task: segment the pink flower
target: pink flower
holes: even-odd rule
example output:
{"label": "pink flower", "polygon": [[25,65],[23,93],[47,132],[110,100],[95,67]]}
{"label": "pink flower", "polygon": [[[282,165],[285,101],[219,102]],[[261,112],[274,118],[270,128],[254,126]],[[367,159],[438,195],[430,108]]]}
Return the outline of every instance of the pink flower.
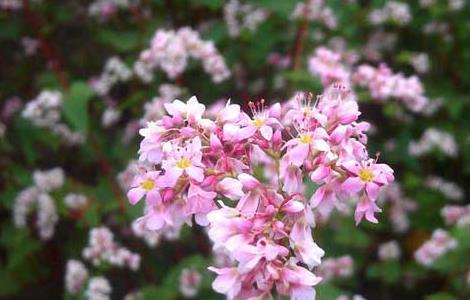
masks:
{"label": "pink flower", "polygon": [[313,286],[317,285],[321,280],[321,278],[316,276],[312,273],[306,269],[297,265],[295,259],[290,259],[283,268],[281,272],[281,278],[277,287],[278,292],[285,295],[289,295],[293,299],[300,300],[311,299],[315,299],[316,292]]}
{"label": "pink flower", "polygon": [[320,264],[321,262],[321,258],[326,253],[313,241],[311,229],[303,220],[299,220],[293,226],[289,236],[290,244],[291,248],[295,250],[296,256],[300,258],[302,262],[306,264],[310,269]]}
{"label": "pink flower", "polygon": [[188,121],[191,124],[196,124],[200,121],[205,110],[205,106],[197,101],[197,97],[193,96],[185,103],[179,100],[175,100],[171,103],[164,103],[165,108],[170,115],[174,117],[178,117]]}
{"label": "pink flower", "polygon": [[243,185],[242,184],[239,180],[233,178],[227,177],[226,177],[219,182],[216,187],[216,190],[223,195],[228,198],[232,200],[237,200],[244,196],[244,193],[242,189]]}
{"label": "pink flower", "polygon": [[289,141],[284,145],[288,147],[287,154],[290,160],[294,165],[301,167],[308,156],[316,151],[329,151],[329,146],[324,139],[328,139],[328,135],[323,128],[318,128],[312,132],[310,131],[300,129],[298,137]]}
{"label": "pink flower", "polygon": [[207,268],[218,275],[212,284],[213,289],[218,292],[227,295],[227,299],[234,299],[239,293],[241,289],[241,284],[240,275],[237,268],[221,268],[221,269],[213,267]]}
{"label": "pink flower", "polygon": [[348,172],[349,177],[343,182],[342,186],[343,190],[351,194],[356,194],[362,190],[366,192],[368,198],[374,201],[378,198],[379,188],[391,182],[394,178],[392,169],[388,165],[382,164],[377,164],[372,160],[364,161],[360,163],[354,160],[350,160],[342,163],[342,167]]}
{"label": "pink flower", "polygon": [[243,126],[240,131],[239,136],[241,138],[248,138],[253,136],[258,131],[264,139],[270,141],[273,135],[273,126],[280,125],[279,121],[271,116],[269,110],[265,110],[264,105],[264,98],[258,103],[255,105],[252,101],[249,104],[251,111],[252,109],[253,118],[248,117],[246,114],[242,114],[242,119],[239,124]]}
{"label": "pink flower", "polygon": [[202,162],[201,141],[198,136],[187,142],[185,148],[173,144],[169,146],[171,147],[168,152],[168,158],[162,162],[162,167],[165,171],[164,176],[169,187],[174,187],[177,181],[182,175],[186,175],[190,178],[198,182],[202,182],[204,178],[204,171]]}
{"label": "pink flower", "polygon": [[142,197],[146,196],[147,201],[152,203],[156,203],[161,201],[160,193],[157,182],[160,177],[160,171],[150,171],[145,173],[136,175],[131,186],[129,191],[127,195],[131,204],[135,204],[140,201]]}
{"label": "pink flower", "polygon": [[207,217],[206,219],[207,214],[217,208],[215,204],[214,199],[218,193],[205,191],[198,186],[191,183],[188,192],[188,197],[185,209],[187,214],[195,214],[195,219],[197,224],[204,226],[208,224]]}

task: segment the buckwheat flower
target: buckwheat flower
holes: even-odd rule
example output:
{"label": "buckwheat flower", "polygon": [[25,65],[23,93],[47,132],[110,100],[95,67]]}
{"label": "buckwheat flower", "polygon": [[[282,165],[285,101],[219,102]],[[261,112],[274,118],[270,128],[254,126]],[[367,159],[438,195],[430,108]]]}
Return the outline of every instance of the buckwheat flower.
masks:
{"label": "buckwheat flower", "polygon": [[401,251],[399,246],[397,242],[393,240],[379,245],[378,252],[378,256],[380,260],[385,261],[394,261],[399,259],[401,254]]}
{"label": "buckwheat flower", "polygon": [[251,31],[255,31],[259,24],[261,23],[268,17],[269,13],[265,10],[253,7],[253,6],[247,3],[242,3],[238,0],[230,0],[224,7],[224,19],[226,23],[229,35],[233,37],[239,36],[242,30],[247,29]]}
{"label": "buckwheat flower", "polygon": [[431,239],[425,242],[414,254],[416,261],[422,265],[426,266],[430,266],[437,259],[442,256],[447,252],[457,247],[457,241],[450,236],[447,232],[441,229],[436,229],[433,233]]}
{"label": "buckwheat flower", "polygon": [[198,291],[200,285],[202,280],[202,276],[200,273],[195,270],[191,269],[183,269],[180,276],[179,281],[179,289],[182,295],[187,298],[193,298],[197,295]]}
{"label": "buckwheat flower", "polygon": [[65,178],[63,169],[58,167],[46,171],[42,171],[38,170],[34,171],[33,175],[33,179],[35,184],[40,190],[48,192],[59,188],[63,186]]}
{"label": "buckwheat flower", "polygon": [[295,251],[297,255],[301,260],[304,263],[311,269],[321,263],[321,258],[324,256],[325,252],[313,241],[312,234],[310,227],[304,221],[300,220],[295,223],[292,229],[289,237],[291,245],[291,248]]}
{"label": "buckwheat flower", "polygon": [[277,286],[278,291],[282,294],[289,295],[291,299],[299,300],[306,299],[315,299],[316,294],[315,289],[312,287],[316,285],[321,281],[321,278],[316,276],[310,272],[306,269],[297,265],[295,260],[291,259],[284,267],[281,272],[281,277],[283,280],[281,285]]}
{"label": "buckwheat flower", "polygon": [[53,237],[55,230],[55,226],[58,221],[58,217],[55,205],[53,200],[50,195],[46,194],[39,194],[37,201],[38,210],[37,215],[37,219],[36,223],[39,230],[40,237],[44,240],[48,240]]}
{"label": "buckwheat flower", "polygon": [[314,55],[310,57],[308,64],[309,70],[312,74],[319,77],[324,87],[327,87],[331,84],[338,81],[343,82],[349,82],[350,75],[351,75],[349,70],[347,70],[346,65],[342,63],[341,58],[341,54],[333,51],[324,47],[320,47],[315,50]]}
{"label": "buckwheat flower", "polygon": [[329,29],[333,29],[337,27],[337,21],[332,9],[325,5],[325,0],[307,0],[299,3],[298,2],[291,15],[291,18],[296,19],[305,19],[311,21],[316,21],[324,25]]}
{"label": "buckwheat flower", "polygon": [[69,193],[64,198],[64,204],[70,209],[75,210],[84,208],[88,203],[88,200],[86,196],[81,194]]}
{"label": "buckwheat flower", "polygon": [[21,39],[21,43],[25,52],[26,56],[31,56],[35,55],[40,45],[40,41],[36,39],[29,37],[24,37]]}
{"label": "buckwheat flower", "polygon": [[99,276],[101,277],[91,277],[88,284],[87,289],[85,292],[86,299],[89,300],[106,300],[111,299],[111,293],[112,291],[111,286],[109,282],[106,278]]}
{"label": "buckwheat flower", "polygon": [[350,256],[346,255],[335,258],[327,258],[318,266],[317,271],[318,275],[322,277],[323,281],[326,282],[331,280],[350,277],[353,273],[353,260]]}
{"label": "buckwheat flower", "polygon": [[67,292],[73,295],[78,295],[88,278],[88,271],[83,263],[77,260],[72,259],[67,261],[65,273],[65,287]]}
{"label": "buckwheat flower", "polygon": [[134,271],[138,270],[140,263],[140,256],[117,244],[114,240],[114,236],[108,228],[104,227],[92,228],[89,233],[89,241],[87,247],[83,248],[82,254],[83,258],[91,262],[94,266],[98,266],[103,263],[107,263],[119,267],[127,267]]}
{"label": "buckwheat flower", "polygon": [[242,127],[238,135],[239,139],[243,139],[251,137],[256,133],[259,132],[263,138],[270,142],[274,131],[272,127],[279,124],[278,120],[270,115],[270,110],[264,108],[264,99],[263,99],[256,104],[249,102],[249,105],[252,112],[253,117],[251,119],[247,114],[242,114],[242,120],[239,122]]}
{"label": "buckwheat flower", "polygon": [[118,122],[121,116],[121,111],[118,110],[118,109],[111,107],[107,107],[103,113],[102,115],[101,122],[103,127],[107,128]]}
{"label": "buckwheat flower", "polygon": [[157,182],[160,178],[160,172],[156,171],[147,171],[149,172],[144,172],[135,176],[133,181],[130,186],[127,196],[131,204],[135,204],[141,200],[145,195],[147,201],[151,203],[155,203],[161,201],[160,191],[157,186]]}
{"label": "buckwheat flower", "polygon": [[455,183],[447,180],[443,178],[436,176],[431,175],[426,178],[425,182],[425,186],[433,190],[437,191],[441,193],[450,200],[455,201],[462,201],[464,197],[464,190]]}
{"label": "buckwheat flower", "polygon": [[291,140],[286,143],[285,146],[288,147],[287,154],[289,158],[290,162],[297,166],[302,166],[304,162],[310,154],[316,152],[321,151],[325,152],[330,150],[329,146],[325,140],[329,137],[326,131],[322,128],[318,128],[313,131],[300,127],[304,125],[300,125],[298,129],[298,136]]}
{"label": "buckwheat flower", "polygon": [[351,194],[355,194],[363,190],[364,190],[369,198],[375,201],[378,196],[379,187],[386,185],[393,180],[393,172],[391,168],[384,164],[377,164],[372,160],[365,161],[361,163],[351,160],[343,162],[342,166],[350,175],[344,182],[342,185],[343,190]]}
{"label": "buckwheat flower", "polygon": [[159,243],[161,239],[162,235],[160,232],[150,231],[152,230],[147,229],[144,223],[140,222],[134,221],[131,226],[133,234],[137,237],[138,237],[144,240],[147,245],[152,248],[155,248]]}
{"label": "buckwheat flower", "polygon": [[27,217],[29,213],[33,210],[33,206],[40,192],[36,186],[30,186],[19,193],[16,197],[14,202],[13,213],[13,219],[16,226],[21,228],[26,227],[27,223]]}
{"label": "buckwheat flower", "polygon": [[209,267],[208,269],[218,275],[216,279],[212,282],[212,288],[217,292],[226,295],[228,299],[235,299],[241,290],[241,286],[240,275],[237,270],[237,268],[221,268]]}
{"label": "buckwheat flower", "polygon": [[402,26],[407,24],[411,21],[412,17],[409,5],[406,3],[395,1],[387,1],[382,9],[377,9],[372,11],[369,16],[369,20],[372,24],[377,25],[382,24],[388,21],[391,21],[396,24]]}
{"label": "buckwheat flower", "polygon": [[430,68],[430,64],[429,55],[426,53],[416,53],[411,57],[410,62],[410,63],[416,71],[417,72],[423,74],[428,72]]}
{"label": "buckwheat flower", "polygon": [[179,177],[185,175],[197,182],[202,182],[204,178],[204,171],[202,162],[201,141],[199,137],[195,137],[195,138],[185,143],[185,147],[180,147],[176,145],[171,145],[169,150],[167,153],[168,158],[162,162],[162,167],[165,171],[164,178],[169,187],[174,187]]}
{"label": "buckwheat flower", "polygon": [[457,11],[462,10],[465,5],[465,1],[463,0],[448,0],[448,4],[449,10],[453,11]]}
{"label": "buckwheat flower", "polygon": [[185,103],[179,100],[174,100],[173,102],[164,104],[165,109],[171,116],[176,117],[182,118],[182,119],[187,121],[192,124],[200,122],[203,114],[205,110],[205,105],[198,102],[197,98],[193,96]]}

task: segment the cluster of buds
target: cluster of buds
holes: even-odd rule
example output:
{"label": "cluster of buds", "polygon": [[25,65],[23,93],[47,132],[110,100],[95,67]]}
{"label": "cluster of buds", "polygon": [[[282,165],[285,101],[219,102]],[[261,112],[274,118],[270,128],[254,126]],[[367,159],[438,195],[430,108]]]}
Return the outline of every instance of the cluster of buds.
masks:
{"label": "cluster of buds", "polygon": [[165,72],[169,78],[174,79],[183,73],[188,63],[188,58],[193,58],[202,62],[204,70],[210,75],[215,83],[222,82],[230,76],[230,71],[226,65],[223,57],[218,51],[212,41],[203,41],[198,32],[188,27],[183,27],[176,31],[172,30],[158,30],[152,39],[150,47],[142,52],[139,59],[134,67],[137,75],[144,81],[150,82],[153,78],[151,71],[155,69],[159,68]]}
{"label": "cluster of buds", "polygon": [[378,252],[378,258],[382,261],[395,261],[399,259],[401,255],[401,250],[399,245],[397,241],[393,240],[379,245]]}
{"label": "cluster of buds", "polygon": [[107,95],[108,93],[115,84],[119,82],[126,82],[131,79],[132,75],[132,70],[118,57],[112,57],[107,60],[103,72],[99,76],[92,79],[90,83],[91,87],[95,90],[98,95],[103,96]]}
{"label": "cluster of buds", "polygon": [[62,187],[65,179],[64,172],[61,168],[55,168],[44,171],[37,170],[33,172],[33,178],[34,184],[21,191],[15,199],[13,210],[13,217],[16,227],[23,228],[27,226],[28,216],[35,208],[37,210],[36,219],[36,224],[40,238],[47,241],[53,237],[55,230],[55,226],[58,221],[58,215],[54,200],[50,195],[50,193]]}
{"label": "cluster of buds", "polygon": [[251,31],[255,31],[259,24],[263,22],[269,15],[269,12],[263,9],[253,7],[252,5],[243,3],[243,4],[238,0],[230,0],[224,7],[224,19],[226,23],[229,35],[233,37],[239,36],[241,32],[245,29]]}
{"label": "cluster of buds", "polygon": [[348,277],[353,274],[353,260],[351,256],[347,255],[336,258],[328,258],[323,261],[317,270],[318,275],[322,277],[324,282],[331,280]]}
{"label": "cluster of buds", "polygon": [[83,136],[78,132],[74,132],[66,125],[60,122],[63,98],[62,93],[58,91],[54,91],[44,90],[34,99],[27,103],[21,115],[26,119],[31,121],[35,126],[48,129],[53,133],[62,138],[68,145],[75,145],[83,142]]}
{"label": "cluster of buds", "polygon": [[88,8],[88,14],[93,17],[98,17],[100,21],[104,21],[115,15],[120,9],[124,9],[128,8],[131,4],[131,0],[96,0],[92,2]]}
{"label": "cluster of buds", "polygon": [[354,65],[356,59],[344,51],[337,51],[329,49],[325,47],[318,47],[309,58],[308,67],[311,74],[321,80],[322,84],[325,88],[339,81],[354,87],[365,87],[368,91],[372,99],[378,102],[384,102],[392,99],[401,102],[412,111],[417,112],[421,112],[428,105],[429,101],[424,94],[424,89],[422,84],[417,76],[406,77],[401,73],[394,73],[387,65],[382,63],[377,68],[367,64],[359,65]]}
{"label": "cluster of buds", "polygon": [[70,259],[72,260],[67,261],[65,273],[65,285],[66,291],[72,295],[77,295],[80,291],[86,282],[88,278],[88,270],[82,262],[78,260]]}
{"label": "cluster of buds", "polygon": [[449,251],[457,247],[457,241],[450,236],[447,232],[442,229],[436,229],[433,233],[431,239],[427,241],[417,250],[414,255],[417,262],[424,266],[428,266],[432,265],[434,261]]}
{"label": "cluster of buds", "polygon": [[[357,103],[345,86],[335,84],[314,102],[310,94],[303,94],[282,106],[278,103],[267,108],[265,100],[248,104],[252,112],[251,116],[241,111],[240,106],[228,102],[213,120],[206,118],[205,107],[194,96],[185,103],[179,100],[164,105],[168,115],[149,123],[139,133],[144,137],[139,151],[142,167],[135,177],[128,194],[131,203],[135,204],[145,197],[145,214],[137,220],[156,232],[179,227],[194,220],[198,225],[209,226],[208,234],[217,251],[225,251],[234,262],[232,267],[210,269],[218,275],[212,286],[215,290],[231,298],[255,296],[269,296],[273,290],[296,299],[312,299],[315,293],[314,286],[321,280],[311,270],[321,262],[324,251],[315,244],[312,234],[315,223],[314,212],[329,213],[335,206],[356,204],[355,217],[357,224],[365,217],[368,221],[376,222],[375,213],[381,210],[376,203],[381,188],[394,180],[393,169],[370,158],[366,149],[368,122],[356,122],[360,114]],[[315,188],[312,198],[305,194],[307,184]]]}
{"label": "cluster of buds", "polygon": [[441,215],[445,221],[447,225],[452,225],[456,224],[459,227],[464,227],[470,225],[470,205],[464,206],[450,205],[446,205],[441,211]]}
{"label": "cluster of buds", "polygon": [[410,155],[418,157],[423,156],[431,152],[435,149],[450,157],[456,157],[458,153],[458,146],[453,135],[445,131],[435,128],[431,127],[427,128],[420,139],[415,141],[411,141],[409,145],[409,151]]}
{"label": "cluster of buds", "polygon": [[335,29],[337,26],[337,19],[330,7],[326,6],[324,0],[306,0],[306,1],[298,3],[294,9],[291,16],[294,19],[299,19],[304,20],[315,21],[325,26],[329,29]]}
{"label": "cluster of buds", "polygon": [[402,26],[408,24],[412,20],[412,16],[410,8],[408,4],[403,2],[393,1],[386,1],[385,5],[379,9],[372,10],[369,15],[369,21],[374,25],[378,25],[383,24],[389,22]]}
{"label": "cluster of buds", "polygon": [[417,112],[421,111],[427,104],[428,100],[424,95],[424,89],[422,83],[417,76],[406,77],[401,73],[395,73],[385,64],[380,64],[378,68],[368,65],[361,65],[357,67],[357,71],[353,75],[353,81],[360,86],[367,87],[373,99],[383,101],[390,99],[390,98],[399,100],[405,104],[410,110]]}
{"label": "cluster of buds", "polygon": [[135,271],[139,268],[140,262],[140,255],[136,253],[133,253],[127,249],[118,245],[114,240],[114,235],[108,228],[104,227],[92,229],[89,234],[89,245],[83,249],[83,257],[91,262],[95,267],[103,263],[107,263],[115,266],[122,267],[126,266]]}

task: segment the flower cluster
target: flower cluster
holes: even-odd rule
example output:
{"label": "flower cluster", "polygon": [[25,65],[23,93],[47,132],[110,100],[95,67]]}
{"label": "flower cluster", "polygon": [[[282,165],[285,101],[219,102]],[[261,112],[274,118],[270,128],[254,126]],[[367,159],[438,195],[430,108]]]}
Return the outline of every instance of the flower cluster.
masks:
{"label": "flower cluster", "polygon": [[401,186],[397,183],[393,183],[386,188],[385,187],[383,194],[385,201],[389,203],[389,217],[392,224],[394,230],[401,233],[406,231],[409,227],[410,224],[409,217],[410,212],[415,211],[417,206],[415,201],[406,197],[403,192]]}
{"label": "flower cluster", "polygon": [[250,31],[255,31],[259,24],[263,22],[270,14],[264,9],[256,8],[249,4],[243,4],[238,0],[230,0],[224,7],[224,18],[227,25],[229,35],[232,37],[238,37],[242,31],[246,29]]}
{"label": "flower cluster", "polygon": [[106,278],[99,276],[101,277],[94,277],[90,278],[87,289],[85,292],[86,299],[89,300],[106,300],[111,299],[110,295],[112,291],[111,286],[109,282]]}
{"label": "flower cluster", "polygon": [[337,26],[337,20],[334,14],[332,9],[325,5],[324,0],[306,0],[306,1],[298,3],[294,9],[291,15],[293,19],[305,19],[311,21],[316,21],[330,29],[335,29]]}
{"label": "flower cluster", "polygon": [[458,227],[462,227],[470,225],[470,205],[465,206],[449,205],[444,207],[441,211],[441,215],[445,221],[447,225],[452,225],[456,224]]}
{"label": "flower cluster", "polygon": [[447,252],[457,247],[457,241],[450,236],[447,232],[441,229],[436,229],[433,233],[431,239],[427,241],[417,250],[414,255],[417,262],[425,266],[429,266],[437,259],[443,255]]}
{"label": "flower cluster", "polygon": [[384,101],[392,98],[397,99],[404,103],[407,107],[416,112],[420,111],[427,105],[428,100],[424,95],[424,89],[422,84],[418,77],[415,76],[407,77],[400,73],[393,73],[391,69],[385,64],[380,64],[378,68],[368,65],[362,65],[358,66],[357,70],[353,75],[353,81],[360,86],[367,87],[373,99]]}
{"label": "flower cluster", "polygon": [[54,91],[44,90],[34,99],[26,104],[25,108],[22,112],[22,116],[26,119],[30,120],[35,126],[42,128],[46,128],[63,139],[70,145],[75,145],[83,142],[83,136],[78,132],[73,132],[64,124],[60,122],[62,102],[62,94],[58,91]]}
{"label": "flower cluster", "polygon": [[96,92],[99,95],[103,96],[107,94],[116,83],[121,82],[125,82],[129,80],[132,76],[132,72],[122,60],[118,57],[112,57],[107,60],[104,69],[101,75],[97,77],[92,79],[90,83],[92,87]]}
{"label": "flower cluster", "polygon": [[454,201],[462,201],[464,197],[464,192],[461,187],[459,187],[456,183],[448,181],[446,179],[436,176],[428,176],[425,182],[425,186],[435,191],[439,191],[442,194],[448,199]]}
{"label": "flower cluster", "polygon": [[88,14],[93,17],[97,17],[101,20],[104,21],[115,15],[119,9],[124,9],[128,8],[131,4],[131,0],[96,0],[90,4],[88,8]]}
{"label": "flower cluster", "polygon": [[380,260],[385,261],[392,261],[397,260],[400,258],[401,252],[399,244],[394,240],[387,242],[380,245],[379,244],[378,252],[378,256]]}
{"label": "flower cluster", "polygon": [[370,65],[365,64],[357,66],[353,65],[357,58],[348,54],[346,51],[335,51],[322,46],[314,50],[313,55],[309,57],[308,65],[310,73],[321,80],[322,84],[325,88],[338,81],[351,86],[357,86],[367,88],[373,100],[380,102],[393,99],[401,102],[414,112],[422,111],[427,105],[429,101],[424,94],[424,89],[422,84],[418,77],[414,76],[406,77],[401,73],[393,73],[391,69],[384,63],[380,64],[377,68]]}
{"label": "flower cluster", "polygon": [[328,86],[332,83],[340,81],[341,82],[350,82],[350,72],[342,61],[341,54],[324,47],[320,47],[315,50],[313,55],[309,58],[308,66],[310,72],[314,75],[319,77],[322,82],[323,86]]}
{"label": "flower cluster", "polygon": [[88,278],[88,271],[83,263],[77,260],[72,259],[67,261],[65,273],[65,287],[68,293],[73,295],[77,295],[80,291]]}
{"label": "flower cluster", "polygon": [[372,11],[369,15],[369,21],[374,25],[378,25],[383,24],[389,22],[402,26],[407,24],[411,21],[412,17],[409,5],[407,3],[395,1],[386,1],[385,5],[380,9],[376,9]]}
{"label": "flower cluster", "polygon": [[335,279],[342,278],[350,277],[353,273],[353,261],[352,257],[346,255],[341,257],[333,258],[328,258],[323,261],[317,270],[318,275],[322,277],[324,282]]}
{"label": "flower cluster", "polygon": [[37,210],[36,221],[36,225],[39,231],[40,238],[44,240],[48,240],[53,237],[55,229],[55,225],[58,221],[58,216],[54,200],[49,193],[57,189],[61,188],[64,182],[64,171],[60,168],[54,168],[54,169],[43,171],[36,170],[33,174],[34,185],[24,189],[15,199],[13,211],[14,222],[16,226],[22,228],[27,226],[27,216],[35,209]]}
{"label": "flower cluster", "polygon": [[115,243],[113,234],[107,227],[100,227],[98,228],[93,228],[89,233],[89,243],[87,247],[83,249],[82,256],[83,254],[84,259],[88,260],[95,266],[105,263],[120,267],[128,267],[132,270],[138,270],[140,263],[140,255],[136,253],[133,253],[127,249],[122,247]]}
{"label": "flower cluster", "polygon": [[187,298],[194,298],[197,294],[200,285],[202,281],[202,275],[198,272],[196,270],[190,269],[183,269],[179,278],[179,288],[182,295]]}
{"label": "flower cluster", "polygon": [[458,153],[458,147],[456,142],[454,138],[450,133],[432,127],[426,129],[422,136],[419,140],[410,142],[409,147],[409,151],[411,155],[419,157],[427,154],[431,152],[435,149],[440,150],[444,154],[450,157],[456,157]]}
{"label": "flower cluster", "polygon": [[[156,121],[149,122],[140,132],[143,137],[139,152],[142,165],[134,179],[128,194],[129,201],[134,204],[145,198],[145,215],[138,219],[147,229],[159,232],[178,229],[184,224],[194,222],[203,226],[208,225],[208,235],[213,242],[215,250],[225,252],[233,262],[232,266],[210,269],[218,275],[213,284],[214,289],[230,298],[269,297],[274,288],[279,294],[298,299],[312,299],[315,293],[313,287],[322,279],[312,273],[312,269],[320,264],[324,251],[317,246],[312,237],[315,220],[313,212],[328,214],[336,206],[356,203],[355,219],[358,224],[363,218],[376,223],[375,213],[381,210],[376,203],[380,189],[394,180],[393,169],[370,158],[366,148],[368,123],[356,121],[360,114],[357,103],[344,85],[334,84],[314,103],[310,94],[299,94],[297,98],[282,106],[278,103],[268,107],[264,100],[249,104],[251,115],[242,112],[239,105],[228,103],[210,120],[204,106],[194,96],[185,103],[179,100],[164,104],[167,115]],[[315,187],[315,191],[309,200],[305,184]]]}
{"label": "flower cluster", "polygon": [[72,193],[68,193],[64,198],[64,202],[65,206],[71,210],[79,210],[83,208],[88,204],[88,200],[86,196],[82,194]]}
{"label": "flower cluster", "polygon": [[220,54],[212,41],[204,41],[200,38],[199,33],[188,27],[183,27],[176,31],[172,30],[158,30],[155,34],[152,40],[149,48],[141,52],[140,57],[135,66],[136,73],[143,81],[148,82],[152,80],[152,70],[159,68],[163,70],[169,78],[174,79],[183,73],[188,63],[188,58],[193,58],[201,61],[204,69],[212,78],[215,83],[219,83],[230,77],[230,71],[226,65],[224,59]]}

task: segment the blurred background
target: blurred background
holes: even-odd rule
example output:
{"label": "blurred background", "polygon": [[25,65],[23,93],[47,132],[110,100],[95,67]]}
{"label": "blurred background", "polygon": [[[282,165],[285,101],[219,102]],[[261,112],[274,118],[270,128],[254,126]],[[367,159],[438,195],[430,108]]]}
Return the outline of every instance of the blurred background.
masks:
{"label": "blurred background", "polygon": [[[204,229],[193,225],[166,232],[150,232],[132,222],[142,214],[143,205],[130,206],[125,195],[134,174],[141,126],[164,115],[163,104],[176,99],[185,100],[194,95],[216,115],[222,101],[229,99],[247,109],[247,102],[264,98],[269,104],[289,100],[298,90],[319,94],[334,81],[348,84],[358,100],[363,119],[372,123],[368,147],[395,170],[396,182],[381,195],[380,223],[355,225],[350,211],[336,211],[320,220],[314,238],[328,255],[316,271],[325,279],[316,287],[318,299],[470,299],[470,210],[469,204],[470,149],[470,2],[463,0],[421,0],[417,1],[345,0],[270,1],[266,0],[0,0],[0,299],[223,299],[210,288],[213,277],[206,268],[220,257],[214,255]],[[113,253],[102,253],[101,244],[113,249]]]}

